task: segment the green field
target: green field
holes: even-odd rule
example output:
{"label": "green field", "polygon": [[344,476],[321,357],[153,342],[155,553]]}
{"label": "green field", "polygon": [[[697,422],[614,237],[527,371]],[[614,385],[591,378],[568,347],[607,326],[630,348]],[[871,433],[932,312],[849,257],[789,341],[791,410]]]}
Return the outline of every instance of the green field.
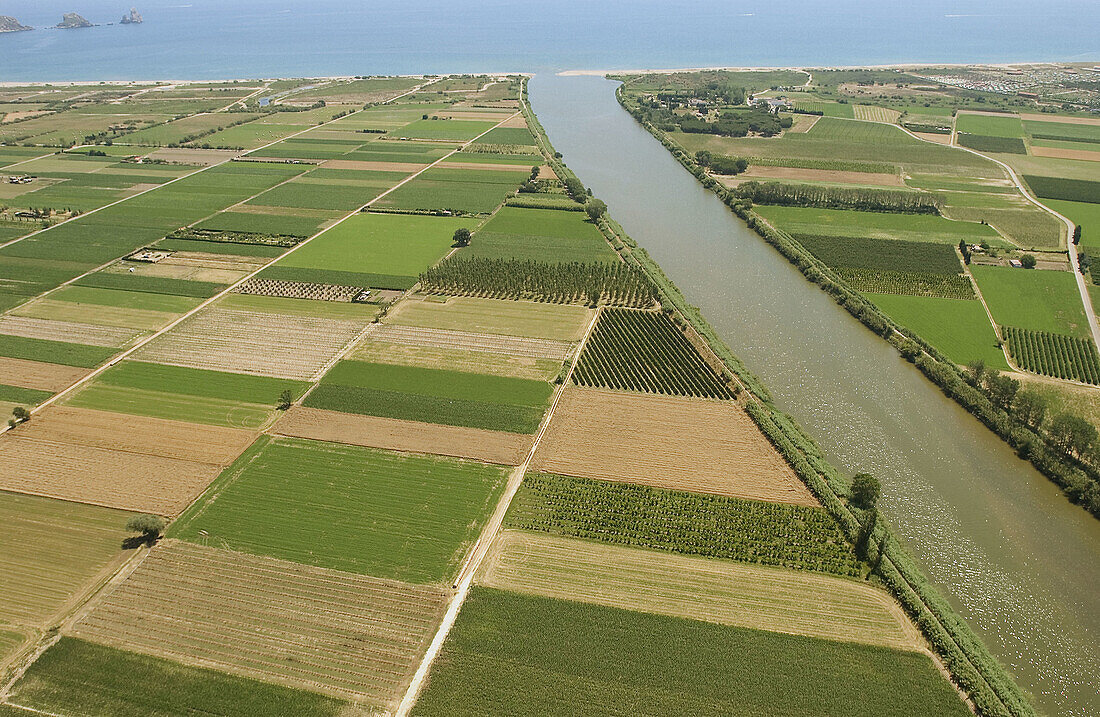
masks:
{"label": "green field", "polygon": [[196,298],[164,294],[70,285],[59,290],[50,295],[51,299],[79,304],[170,313],[185,313],[199,304],[200,300]]}
{"label": "green field", "polygon": [[[199,223],[197,228],[230,231],[240,231],[267,234],[283,234],[307,237],[316,233],[324,219],[319,217],[235,212],[222,212]],[[332,219],[339,215],[337,211],[327,212]]]}
{"label": "green field", "polygon": [[1024,179],[1034,194],[1040,198],[1095,203],[1100,203],[1100,181],[1057,177],[1030,175],[1024,175]]}
{"label": "green field", "polygon": [[298,381],[132,361],[125,361],[106,371],[66,400],[70,405],[132,414],[235,427],[258,428],[272,418],[281,393],[288,389],[295,398],[304,392],[309,384]]}
{"label": "green field", "polygon": [[111,348],[0,334],[0,356],[88,368],[96,367],[118,352],[117,348]]}
{"label": "green field", "polygon": [[982,359],[988,366],[1005,370],[1009,367],[999,346],[997,337],[980,301],[923,296],[866,293],[867,298],[892,319],[902,326],[914,332],[957,364],[968,364],[976,359]]}
{"label": "green field", "polygon": [[1018,115],[995,116],[966,113],[959,113],[956,118],[956,131],[993,137],[1012,138],[1020,138],[1024,136],[1023,125]]}
{"label": "green field", "polygon": [[927,655],[879,647],[794,636],[513,593],[487,588],[473,589],[435,665],[430,682],[412,713],[421,717],[498,714],[521,715],[736,715],[753,716],[835,715],[878,717],[885,715],[969,715],[967,708]]}
{"label": "green field", "polygon": [[471,139],[493,127],[495,123],[490,121],[457,120],[453,119],[441,120],[421,119],[390,131],[389,136],[400,138],[465,141]]}
{"label": "green field", "polygon": [[1018,328],[1088,337],[1089,328],[1073,274],[1063,271],[1026,270],[1001,267],[972,266],[971,270],[997,323]]}
{"label": "green field", "polygon": [[[362,213],[352,217],[326,232],[281,261],[273,268],[288,275],[278,277],[293,280],[286,268],[295,268],[323,272],[327,271],[362,275],[361,284],[345,281],[330,281],[326,283],[378,286],[378,277],[404,276],[410,286],[420,273],[445,255],[452,245],[454,231],[461,227],[476,229],[476,222],[454,218]],[[312,281],[322,280],[311,276]]]}
{"label": "green field", "polygon": [[469,461],[412,455],[305,440],[264,438],[243,454],[172,527],[171,536],[202,543],[212,542],[230,549],[291,560],[320,567],[420,583],[450,581],[501,495],[506,469]]}
{"label": "green field", "polygon": [[535,433],[554,389],[543,381],[434,369],[343,360],[324,376],[319,386],[307,396],[304,405],[343,412],[520,433]]}
{"label": "green field", "polygon": [[87,715],[98,717],[185,717],[191,715],[230,717],[234,715],[267,715],[273,717],[338,717],[347,713],[345,703],[327,696],[226,674],[215,670],[186,666],[169,660],[136,654],[73,638],[66,637],[43,654],[17,683],[8,699],[12,703],[50,714]]}
{"label": "green field", "polygon": [[1081,227],[1081,233],[1080,248],[1086,251],[1093,250],[1100,253],[1100,203],[1078,202],[1059,200],[1044,200],[1045,204]]}
{"label": "green field", "polygon": [[986,241],[995,246],[1009,246],[991,227],[975,222],[954,221],[933,215],[897,214],[779,206],[755,206],[754,210],[779,228],[793,234],[847,236],[883,239],[899,239],[957,244],[961,238],[971,243]]}
{"label": "green field", "polygon": [[460,213],[490,213],[503,202],[508,194],[516,190],[525,178],[521,173],[509,170],[480,170],[432,168],[378,201],[377,206],[397,209],[425,211],[434,210],[447,210]]}
{"label": "green field", "polygon": [[520,145],[535,147],[536,143],[535,138],[528,129],[521,127],[517,128],[499,127],[491,130],[483,136],[478,139],[475,144]]}
{"label": "green field", "polygon": [[1026,120],[1023,123],[1024,128],[1032,137],[1043,138],[1057,138],[1068,141],[1077,141],[1079,147],[1084,148],[1087,143],[1100,143],[1100,126],[1092,124],[1080,124],[1065,122],[1054,122]]}
{"label": "green field", "polygon": [[619,259],[597,227],[587,219],[587,215],[581,212],[520,208],[504,206],[477,233],[469,248],[461,253],[466,256],[513,259],[526,259],[553,262],[579,261],[583,262],[598,261],[615,262]]}

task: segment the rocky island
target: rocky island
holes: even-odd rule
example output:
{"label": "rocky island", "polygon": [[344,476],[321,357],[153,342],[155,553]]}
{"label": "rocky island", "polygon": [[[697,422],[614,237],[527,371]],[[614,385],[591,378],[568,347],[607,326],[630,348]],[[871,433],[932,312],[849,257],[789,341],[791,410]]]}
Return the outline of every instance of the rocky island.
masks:
{"label": "rocky island", "polygon": [[7,32],[14,32],[32,30],[34,27],[23,25],[14,18],[15,17],[0,15],[0,33]]}
{"label": "rocky island", "polygon": [[66,29],[90,27],[94,25],[77,13],[65,13],[61,22],[54,27],[61,29]]}
{"label": "rocky island", "polygon": [[129,13],[123,16],[120,21],[120,24],[139,24],[143,22],[142,16],[132,7]]}

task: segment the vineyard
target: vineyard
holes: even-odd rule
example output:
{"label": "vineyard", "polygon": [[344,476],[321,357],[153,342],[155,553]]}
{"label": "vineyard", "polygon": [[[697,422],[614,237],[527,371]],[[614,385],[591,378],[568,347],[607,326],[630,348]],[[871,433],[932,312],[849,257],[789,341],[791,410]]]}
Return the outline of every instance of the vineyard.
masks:
{"label": "vineyard", "polygon": [[942,195],[910,190],[898,190],[794,184],[749,181],[742,184],[734,191],[737,196],[748,199],[757,204],[880,212],[922,214],[938,214],[943,204]]}
{"label": "vineyard", "polygon": [[503,299],[524,299],[557,303],[595,302],[644,308],[652,305],[654,298],[653,288],[643,273],[633,267],[620,263],[547,263],[517,260],[469,258],[451,258],[421,274],[419,283],[428,292]]}
{"label": "vineyard", "polygon": [[1005,326],[1003,332],[1013,359],[1019,366],[1031,372],[1063,379],[1075,380],[1092,384],[1100,384],[1100,355],[1090,339],[1070,336],[1043,331],[1028,330]]}
{"label": "vineyard", "polygon": [[913,272],[878,271],[862,269],[842,268],[837,270],[837,274],[854,289],[861,292],[887,294],[938,297],[956,299],[975,299],[972,285],[967,277],[960,275],[946,275],[933,273]]}
{"label": "vineyard", "polygon": [[325,301],[344,302],[351,302],[364,291],[363,287],[317,283],[298,282],[259,278],[249,279],[235,290],[239,293],[275,297],[308,299]]}
{"label": "vineyard", "polygon": [[663,313],[622,309],[607,309],[601,316],[592,336],[587,343],[574,373],[574,380],[578,385],[676,395],[716,398],[728,398],[731,394],[724,381],[706,363],[677,326]]}
{"label": "vineyard", "polygon": [[729,497],[658,489],[652,487],[546,474],[528,474],[506,519],[506,526],[623,545],[656,549],[682,554],[725,558],[743,562],[786,567],[855,577],[861,574],[861,565],[833,519],[819,508],[746,500]]}
{"label": "vineyard", "polygon": [[1014,137],[1000,137],[965,133],[960,131],[957,135],[957,141],[959,145],[972,149],[985,152],[1021,154],[1026,154],[1026,147],[1022,139]]}
{"label": "vineyard", "polygon": [[817,235],[800,233],[793,236],[799,243],[824,263],[835,268],[855,268],[882,271],[932,273],[947,275],[958,275],[963,270],[953,246],[931,242],[877,239],[868,237]]}

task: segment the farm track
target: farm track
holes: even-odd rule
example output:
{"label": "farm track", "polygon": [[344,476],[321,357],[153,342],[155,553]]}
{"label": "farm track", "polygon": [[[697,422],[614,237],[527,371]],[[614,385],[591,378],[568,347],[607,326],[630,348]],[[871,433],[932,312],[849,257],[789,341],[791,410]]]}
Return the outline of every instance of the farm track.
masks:
{"label": "farm track", "polygon": [[888,594],[868,584],[811,572],[772,568],[635,548],[599,544],[591,541],[512,530],[502,532],[476,580],[478,584],[531,594],[590,602],[614,607],[827,639],[861,642],[909,650],[924,650],[920,635]]}
{"label": "farm track", "polygon": [[34,318],[10,315],[0,315],[0,334],[36,339],[68,342],[103,347],[119,348],[132,341],[143,332],[138,329],[87,324],[59,320]]}
{"label": "farm track", "polygon": [[601,390],[572,386],[565,392],[558,416],[535,456],[534,467],[540,471],[751,499],[814,506],[818,503],[745,412],[732,402]]}
{"label": "farm track", "polygon": [[563,361],[571,355],[574,346],[567,342],[552,340],[467,332],[463,331],[422,328],[390,324],[381,324],[370,331],[368,338],[391,343],[493,353],[531,358],[540,358]]}
{"label": "farm track", "polygon": [[392,450],[467,458],[505,465],[515,465],[522,461],[530,446],[531,436],[496,431],[343,413],[294,405],[269,431],[274,434]]}
{"label": "farm track", "polygon": [[75,636],[156,656],[168,656],[188,664],[203,666],[382,705],[393,705],[410,675],[442,612],[447,592],[435,587],[411,585],[175,541],[165,541],[124,581],[99,596],[95,604],[72,628]]}

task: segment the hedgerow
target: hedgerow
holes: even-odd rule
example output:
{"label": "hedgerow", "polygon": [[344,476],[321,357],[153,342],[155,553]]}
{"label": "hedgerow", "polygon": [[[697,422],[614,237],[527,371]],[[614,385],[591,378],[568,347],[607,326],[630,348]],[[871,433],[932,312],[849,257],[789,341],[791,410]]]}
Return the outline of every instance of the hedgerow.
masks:
{"label": "hedgerow", "polygon": [[936,194],[911,190],[868,189],[864,188],[748,181],[738,186],[734,191],[735,196],[752,201],[756,204],[898,213],[938,214],[943,204],[943,196]]}

